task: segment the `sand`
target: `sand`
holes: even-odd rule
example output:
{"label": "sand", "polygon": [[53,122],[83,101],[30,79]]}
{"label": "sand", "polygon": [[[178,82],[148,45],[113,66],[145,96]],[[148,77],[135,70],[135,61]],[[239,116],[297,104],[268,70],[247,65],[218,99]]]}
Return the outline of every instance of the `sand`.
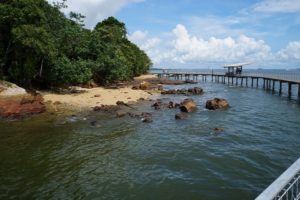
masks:
{"label": "sand", "polygon": [[[106,89],[102,87],[96,87],[98,88],[87,89],[81,88],[77,88],[77,90],[83,90],[83,93],[75,94],[63,94],[47,93],[43,93],[43,97],[45,102],[51,102],[52,105],[58,104],[62,104],[71,107],[75,109],[80,110],[88,108],[88,109],[92,108],[96,106],[105,105],[116,105],[116,101],[122,101],[126,103],[131,102],[137,102],[140,98],[146,99],[150,99],[152,95],[146,91],[140,90],[134,90],[130,87],[115,89]],[[157,77],[153,75],[141,75],[143,76],[137,77],[134,79],[140,81]]]}
{"label": "sand", "polygon": [[126,103],[133,101],[138,101],[140,98],[149,99],[151,95],[145,91],[139,90],[132,90],[131,88],[109,89],[105,89],[101,87],[90,89],[81,89],[86,92],[78,94],[51,94],[51,93],[43,95],[45,102],[51,101],[53,103],[58,102],[64,104],[77,108],[83,109],[84,108],[91,108],[96,106],[100,106],[101,104],[106,105],[116,105],[116,101],[122,101]]}
{"label": "sand", "polygon": [[157,78],[157,76],[155,75],[149,74],[145,74],[147,75],[142,75],[138,77],[133,78],[136,80],[143,80]]}

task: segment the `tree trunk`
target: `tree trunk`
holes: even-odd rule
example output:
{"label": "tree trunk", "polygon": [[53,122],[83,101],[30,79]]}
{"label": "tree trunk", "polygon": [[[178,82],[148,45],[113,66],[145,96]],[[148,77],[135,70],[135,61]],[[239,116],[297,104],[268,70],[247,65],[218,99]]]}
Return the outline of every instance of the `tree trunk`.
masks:
{"label": "tree trunk", "polygon": [[39,77],[42,77],[43,65],[44,61],[44,57],[43,57],[41,62],[39,74]]}

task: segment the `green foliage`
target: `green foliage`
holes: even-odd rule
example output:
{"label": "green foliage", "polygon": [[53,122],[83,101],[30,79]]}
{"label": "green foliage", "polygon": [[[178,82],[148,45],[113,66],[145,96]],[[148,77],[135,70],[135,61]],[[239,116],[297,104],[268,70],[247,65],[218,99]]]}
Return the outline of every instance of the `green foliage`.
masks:
{"label": "green foliage", "polygon": [[112,17],[98,23],[93,31],[84,28],[83,19],[86,18],[79,13],[71,12],[68,18],[59,10],[66,7],[66,0],[59,1],[51,5],[45,0],[2,0],[0,4],[0,77],[19,84],[26,87],[31,87],[33,82],[38,82],[48,86],[60,84],[79,84],[87,82],[92,78],[99,83],[106,84],[116,81],[120,81],[127,80],[131,78],[147,71],[151,65],[151,61],[146,54],[126,38],[126,31],[125,24]]}
{"label": "green foliage", "polygon": [[52,71],[51,69],[52,80],[59,84],[72,84],[70,85],[86,83],[90,80],[91,80],[92,75],[91,68],[91,62],[84,60],[77,60],[71,61],[66,57],[63,56],[54,61]]}

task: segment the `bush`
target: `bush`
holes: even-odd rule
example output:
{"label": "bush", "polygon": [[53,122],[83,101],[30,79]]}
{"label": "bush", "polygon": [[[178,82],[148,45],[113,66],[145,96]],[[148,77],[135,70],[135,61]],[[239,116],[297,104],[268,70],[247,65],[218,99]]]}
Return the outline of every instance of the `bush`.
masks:
{"label": "bush", "polygon": [[88,61],[83,60],[71,61],[68,58],[64,57],[60,57],[54,64],[53,62],[52,75],[52,81],[53,83],[64,84],[80,84],[88,82],[92,78],[92,74],[90,65],[92,65],[92,63]]}

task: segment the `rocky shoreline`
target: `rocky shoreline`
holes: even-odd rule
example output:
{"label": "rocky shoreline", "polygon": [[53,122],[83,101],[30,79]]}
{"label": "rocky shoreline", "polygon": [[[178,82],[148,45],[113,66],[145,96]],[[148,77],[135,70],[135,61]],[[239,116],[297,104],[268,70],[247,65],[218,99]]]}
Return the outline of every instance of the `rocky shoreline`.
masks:
{"label": "rocky shoreline", "polygon": [[[123,83],[112,85],[107,88],[101,88],[94,86],[89,89],[78,87],[71,87],[67,89],[59,89],[59,92],[54,93],[44,92],[32,94],[24,93],[16,95],[3,95],[3,91],[10,90],[9,86],[4,87],[0,85],[1,90],[0,95],[0,117],[17,119],[45,112],[50,112],[54,114],[58,112],[70,111],[79,112],[83,110],[108,113],[113,114],[119,118],[126,116],[134,118],[139,118],[143,122],[152,122],[152,114],[148,112],[144,112],[136,113],[132,107],[135,103],[147,100],[156,102],[148,104],[155,110],[166,109],[179,109],[180,112],[175,114],[175,119],[186,119],[188,114],[197,110],[197,106],[195,102],[192,98],[188,98],[181,102],[168,101],[168,102],[155,98],[161,95],[179,95],[190,96],[201,95],[205,92],[199,87],[192,87],[187,89],[165,90],[163,85],[169,85],[194,84],[194,81],[186,81],[162,79],[148,75],[144,77],[140,77],[131,82]],[[205,107],[210,110],[229,108],[229,103],[224,99],[215,98],[207,101]],[[23,89],[13,85],[14,90],[19,92]]]}

